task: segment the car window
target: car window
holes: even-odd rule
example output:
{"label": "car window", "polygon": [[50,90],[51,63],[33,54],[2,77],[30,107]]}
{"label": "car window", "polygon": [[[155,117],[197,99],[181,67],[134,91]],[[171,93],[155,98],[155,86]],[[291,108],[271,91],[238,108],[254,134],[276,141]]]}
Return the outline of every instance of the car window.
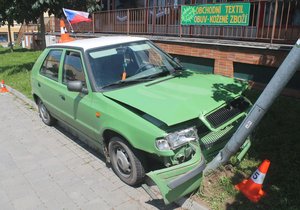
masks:
{"label": "car window", "polygon": [[[180,67],[173,60],[156,47],[149,42],[145,41],[146,42],[136,42],[120,44],[111,46],[104,48],[100,48],[91,50],[88,54],[88,58],[90,62],[92,72],[96,88],[102,89],[101,88],[120,81],[128,79],[129,80],[137,80],[149,76],[158,74],[164,72],[172,73],[174,69]],[[162,76],[168,74],[161,74]]]}
{"label": "car window", "polygon": [[41,74],[51,79],[58,81],[58,78],[59,66],[62,53],[62,50],[51,50],[48,54],[46,58],[43,63],[42,67],[40,71]]}
{"label": "car window", "polygon": [[95,56],[94,57],[91,62],[92,70],[96,83],[97,86],[104,86],[106,85],[122,79],[122,75],[124,68],[124,57],[122,54],[118,54],[115,48],[113,49],[103,50],[103,52],[96,52],[91,56]]}
{"label": "car window", "polygon": [[65,56],[63,68],[63,83],[65,84],[69,81],[81,81],[85,83],[85,79],[83,67],[81,58],[80,53],[72,51],[67,51]]}

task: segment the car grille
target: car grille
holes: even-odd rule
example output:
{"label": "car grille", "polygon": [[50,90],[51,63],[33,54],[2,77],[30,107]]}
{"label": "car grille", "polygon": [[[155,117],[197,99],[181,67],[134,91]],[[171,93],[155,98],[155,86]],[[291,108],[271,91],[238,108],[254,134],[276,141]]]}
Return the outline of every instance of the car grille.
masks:
{"label": "car grille", "polygon": [[215,155],[219,152],[220,148],[221,150],[227,142],[231,137],[238,127],[240,122],[243,118],[238,121],[228,126],[221,130],[217,131],[202,133],[202,134],[198,132],[199,138],[199,142],[205,159],[209,161],[213,159]]}
{"label": "car grille", "polygon": [[250,105],[251,104],[242,97],[240,97],[230,102],[229,104],[206,116],[206,118],[211,125],[215,128],[216,128],[223,124],[229,120],[233,118],[239,114],[245,111]]}
{"label": "car grille", "polygon": [[205,147],[205,149],[209,149],[210,148],[217,142],[219,143],[225,140],[228,140],[228,137],[227,139],[229,133],[232,133],[234,127],[235,126],[231,125],[222,130],[214,132],[211,132],[204,136],[200,139],[203,144]]}

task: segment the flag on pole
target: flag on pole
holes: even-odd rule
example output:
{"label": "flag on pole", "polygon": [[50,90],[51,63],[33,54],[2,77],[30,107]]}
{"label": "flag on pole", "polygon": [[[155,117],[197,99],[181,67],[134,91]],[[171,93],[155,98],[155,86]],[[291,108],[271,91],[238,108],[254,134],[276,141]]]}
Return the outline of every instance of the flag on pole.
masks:
{"label": "flag on pole", "polygon": [[72,10],[63,8],[63,11],[68,21],[72,24],[82,22],[91,22],[92,20],[88,18],[89,14],[90,13],[80,11]]}

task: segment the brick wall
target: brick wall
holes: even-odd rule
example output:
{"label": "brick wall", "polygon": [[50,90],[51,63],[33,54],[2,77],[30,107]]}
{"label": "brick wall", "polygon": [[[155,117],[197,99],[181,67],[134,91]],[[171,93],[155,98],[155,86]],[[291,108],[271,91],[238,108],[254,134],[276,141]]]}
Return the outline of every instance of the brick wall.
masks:
{"label": "brick wall", "polygon": [[233,66],[233,62],[245,63],[249,64],[270,66],[273,67],[278,67],[283,61],[287,55],[289,51],[282,51],[261,49],[257,49],[237,47],[219,46],[204,45],[191,43],[192,44],[181,43],[155,42],[161,48],[171,54],[191,56],[197,57],[214,59],[214,74],[220,74],[226,76],[233,77],[234,70]]}

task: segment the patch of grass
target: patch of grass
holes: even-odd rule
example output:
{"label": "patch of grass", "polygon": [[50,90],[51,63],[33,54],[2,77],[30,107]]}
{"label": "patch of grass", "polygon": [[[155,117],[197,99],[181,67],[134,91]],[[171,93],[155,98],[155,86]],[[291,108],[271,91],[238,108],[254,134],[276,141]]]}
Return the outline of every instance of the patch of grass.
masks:
{"label": "patch of grass", "polygon": [[14,52],[10,52],[10,48],[0,48],[0,80],[4,79],[6,84],[21,92],[27,96],[27,97],[32,98],[31,93],[30,76],[30,72],[34,63],[38,57],[41,53],[41,51],[34,51],[26,49],[20,48],[14,49]]}
{"label": "patch of grass", "polygon": [[[253,136],[252,145],[248,153],[242,162],[232,167],[229,171],[233,173],[225,173],[216,172],[214,181],[210,180],[213,184],[207,187],[207,183],[203,183],[211,194],[199,194],[202,199],[207,202],[212,209],[244,209],[248,210],[257,209],[275,209],[290,210],[299,209],[300,203],[299,194],[300,185],[299,172],[300,164],[300,100],[298,99],[280,96],[275,102],[254,131]],[[271,164],[262,187],[268,195],[261,199],[259,203],[255,204],[251,202],[243,195],[234,189],[234,185],[249,177],[264,159],[269,159]],[[261,92],[251,90],[247,93],[247,97],[254,103]],[[223,170],[228,171],[228,169]]]}
{"label": "patch of grass", "polygon": [[[299,194],[300,184],[299,173],[300,163],[300,100],[281,96],[275,102],[257,127],[253,134],[252,146],[245,158],[241,163],[232,167],[227,166],[218,171],[213,175],[209,177],[205,177],[203,185],[197,196],[208,203],[211,209],[275,209],[290,210],[299,209],[300,203]],[[4,79],[6,83],[31,98],[30,73],[32,66],[42,51],[32,51],[24,49],[16,49],[11,54],[10,49],[4,48],[0,48],[0,80]],[[267,195],[258,204],[254,204],[247,200],[244,196],[234,189],[234,185],[249,177],[264,159],[269,159],[271,164],[263,185]],[[260,93],[252,90],[247,93],[247,97],[253,102],[255,102]]]}

